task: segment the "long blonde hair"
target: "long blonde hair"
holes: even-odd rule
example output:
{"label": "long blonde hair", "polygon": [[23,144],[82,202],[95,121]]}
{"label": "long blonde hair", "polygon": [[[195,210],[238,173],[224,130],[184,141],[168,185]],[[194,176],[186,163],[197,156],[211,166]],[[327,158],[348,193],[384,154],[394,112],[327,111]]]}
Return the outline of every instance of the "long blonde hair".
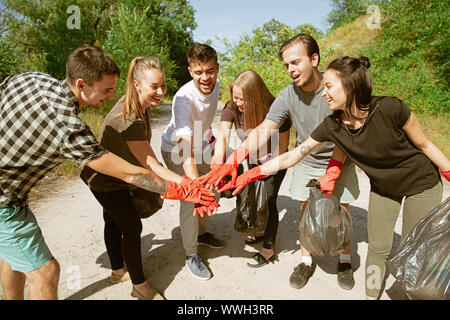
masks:
{"label": "long blonde hair", "polygon": [[148,120],[142,112],[141,109],[141,105],[139,99],[139,95],[133,83],[136,79],[136,81],[140,82],[142,77],[141,76],[143,71],[150,69],[155,69],[159,70],[164,73],[164,67],[162,63],[158,58],[149,56],[138,56],[131,61],[128,72],[126,83],[126,89],[124,107],[122,113],[123,118],[126,119],[132,112],[136,114],[138,118],[144,121],[147,128],[148,126]]}
{"label": "long blonde hair", "polygon": [[[269,110],[271,105],[275,98],[269,90],[263,80],[259,75],[259,74],[252,70],[245,70],[239,74],[233,82],[229,85],[231,97],[233,97],[233,87],[236,86],[242,90],[244,102],[244,130],[253,129],[259,125],[264,119]],[[238,108],[232,100],[231,102],[232,107]]]}

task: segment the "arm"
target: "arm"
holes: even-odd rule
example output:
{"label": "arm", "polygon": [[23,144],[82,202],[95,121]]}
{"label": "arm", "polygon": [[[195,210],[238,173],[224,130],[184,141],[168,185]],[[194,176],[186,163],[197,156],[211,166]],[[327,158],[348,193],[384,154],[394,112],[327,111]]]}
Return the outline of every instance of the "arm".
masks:
{"label": "arm", "polygon": [[226,154],[226,149],[228,145],[231,133],[232,123],[228,121],[221,121],[219,127],[219,133],[216,142],[214,151],[214,155],[211,162],[211,169],[217,169],[219,165],[223,164]]}
{"label": "arm", "polygon": [[224,177],[228,175],[232,176],[231,181],[227,184],[230,186],[235,184],[237,176],[237,168],[241,162],[247,158],[250,153],[254,153],[267,142],[271,135],[272,129],[278,129],[279,125],[273,121],[269,120],[264,120],[259,126],[253,129],[241,145],[228,158],[225,164],[216,170],[211,170],[208,174],[201,177],[199,181],[206,184],[207,188],[211,185],[216,185],[221,182]]}
{"label": "arm", "polygon": [[[438,148],[427,138],[422,129],[417,119],[413,113],[411,113],[410,117],[402,128],[405,132],[414,145],[422,151],[441,171],[441,173],[450,171],[450,162],[443,152]],[[448,179],[448,176],[443,175]]]}
{"label": "arm", "polygon": [[145,190],[161,194],[163,198],[176,200],[180,199],[191,202],[198,203],[208,207],[216,207],[216,202],[214,196],[211,191],[204,188],[200,188],[195,182],[185,176],[179,184],[172,181],[166,181],[156,176],[153,172],[141,167],[135,166],[129,163],[121,158],[110,152],[105,152],[100,156],[88,162],[86,165],[95,170],[101,173],[115,177],[128,183],[133,184]]}
{"label": "arm", "polygon": [[293,166],[300,161],[307,155],[321,145],[321,143],[309,137],[294,149],[279,156],[267,162],[260,166],[261,170],[261,173],[268,175]]}
{"label": "arm", "polygon": [[325,175],[318,180],[320,187],[322,191],[327,193],[332,194],[334,189],[335,183],[344,167],[344,162],[346,158],[346,155],[339,147],[335,145],[332,156],[327,167]]}
{"label": "arm", "polygon": [[173,181],[179,183],[182,181],[182,177],[161,165],[157,160],[152,148],[148,141],[143,140],[141,141],[128,141],[127,144],[129,148],[132,153],[141,164],[142,166],[147,168],[152,171],[159,176],[167,180]]}
{"label": "arm", "polygon": [[273,130],[281,128],[277,123],[271,120],[266,119],[262,122],[254,129],[250,132],[246,138],[242,143],[241,146],[245,147],[249,152],[251,154],[256,153],[261,147],[265,145],[270,138]]}
{"label": "arm", "polygon": [[[275,173],[279,171],[293,166],[300,161],[307,155],[321,145],[321,142],[316,141],[309,136],[305,141],[294,149],[279,156],[267,162],[260,166],[251,169],[238,177],[235,186],[237,187],[233,193],[234,196],[247,185],[247,184],[256,180],[264,178]],[[222,189],[217,191],[221,192],[225,190]]]}
{"label": "arm", "polygon": [[279,139],[279,146],[278,155],[285,153],[288,148],[289,144],[290,131],[289,130],[281,133],[280,132]]}
{"label": "arm", "polygon": [[198,178],[199,176],[193,153],[193,136],[180,136],[178,141],[181,148],[180,153],[180,157],[182,160],[182,166],[186,175],[192,179]]}
{"label": "arm", "polygon": [[153,174],[153,172],[141,167],[135,166],[110,152],[105,152],[100,156],[88,162],[87,166],[101,173],[115,177],[128,183],[134,184],[146,190],[162,194],[166,191],[166,181]]}
{"label": "arm", "polygon": [[[152,148],[148,142],[144,140],[145,141],[128,141],[127,144],[130,150],[143,166],[148,168],[159,176],[167,180],[175,182],[179,184],[183,183],[183,178],[170,170],[161,165],[157,160]],[[196,209],[194,209],[194,217],[197,212],[203,217],[204,213],[211,215],[213,210],[218,209],[218,204],[215,203],[209,206],[203,206],[196,204]],[[199,188],[204,186],[198,184]]]}

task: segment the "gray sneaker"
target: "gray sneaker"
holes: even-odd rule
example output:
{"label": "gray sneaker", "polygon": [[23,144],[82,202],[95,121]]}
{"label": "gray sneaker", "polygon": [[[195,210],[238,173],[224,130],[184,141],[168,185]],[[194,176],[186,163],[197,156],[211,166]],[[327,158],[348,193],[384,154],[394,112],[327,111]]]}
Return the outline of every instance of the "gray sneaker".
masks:
{"label": "gray sneaker", "polygon": [[186,262],[185,263],[188,269],[192,274],[195,277],[202,280],[206,280],[210,279],[212,275],[208,269],[203,263],[198,255],[194,254],[193,256],[190,256],[186,258]]}

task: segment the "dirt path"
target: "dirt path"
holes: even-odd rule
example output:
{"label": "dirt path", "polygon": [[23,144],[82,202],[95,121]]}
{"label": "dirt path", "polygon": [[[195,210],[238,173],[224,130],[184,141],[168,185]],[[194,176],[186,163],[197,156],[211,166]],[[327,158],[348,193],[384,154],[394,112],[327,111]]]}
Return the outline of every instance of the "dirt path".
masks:
{"label": "dirt path", "polygon": [[[244,244],[245,235],[234,231],[233,226],[236,212],[234,199],[220,199],[220,211],[212,216],[209,230],[226,241],[226,248],[216,250],[199,247],[199,252],[213,273],[213,278],[208,281],[194,279],[184,265],[184,251],[182,247],[178,216],[178,201],[166,200],[162,209],[149,219],[143,220],[142,247],[144,270],[150,284],[169,300],[218,299],[364,299],[364,266],[367,250],[367,213],[369,182],[364,173],[358,173],[361,191],[360,198],[350,205],[354,228],[351,253],[356,283],[351,291],[340,289],[336,280],[336,265],[338,258],[329,256],[313,259],[319,264],[314,275],[304,289],[298,290],[289,287],[289,277],[300,258],[298,242],[298,225],[299,203],[290,198],[288,190],[292,173],[289,169],[279,193],[278,206],[281,211],[276,248],[279,261],[259,269],[252,269],[246,266],[246,259],[259,249],[261,244],[252,247]],[[36,216],[48,245],[61,266],[59,299],[131,299],[131,282],[112,285],[109,278],[111,271],[103,240],[103,223],[101,207],[81,180],[77,178],[53,183],[42,196],[30,205]],[[155,116],[152,123],[153,137],[152,146],[160,161],[160,137],[170,118],[171,106],[162,106],[159,114]],[[397,299],[402,297],[391,275],[386,282],[386,290],[381,299]],[[399,246],[401,219],[397,220],[394,248]],[[450,186],[446,182],[444,198],[450,196]],[[218,111],[213,128],[217,129],[220,111]],[[4,297],[0,285],[0,298]]]}

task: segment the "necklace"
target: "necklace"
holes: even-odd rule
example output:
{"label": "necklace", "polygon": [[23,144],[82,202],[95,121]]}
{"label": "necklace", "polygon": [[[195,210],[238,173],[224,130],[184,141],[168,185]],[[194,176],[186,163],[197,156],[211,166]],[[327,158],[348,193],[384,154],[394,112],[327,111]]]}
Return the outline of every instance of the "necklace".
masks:
{"label": "necklace", "polygon": [[345,122],[342,122],[349,135],[354,136],[359,135],[362,130],[364,126],[365,122],[363,123],[356,133],[352,133],[348,128]]}

